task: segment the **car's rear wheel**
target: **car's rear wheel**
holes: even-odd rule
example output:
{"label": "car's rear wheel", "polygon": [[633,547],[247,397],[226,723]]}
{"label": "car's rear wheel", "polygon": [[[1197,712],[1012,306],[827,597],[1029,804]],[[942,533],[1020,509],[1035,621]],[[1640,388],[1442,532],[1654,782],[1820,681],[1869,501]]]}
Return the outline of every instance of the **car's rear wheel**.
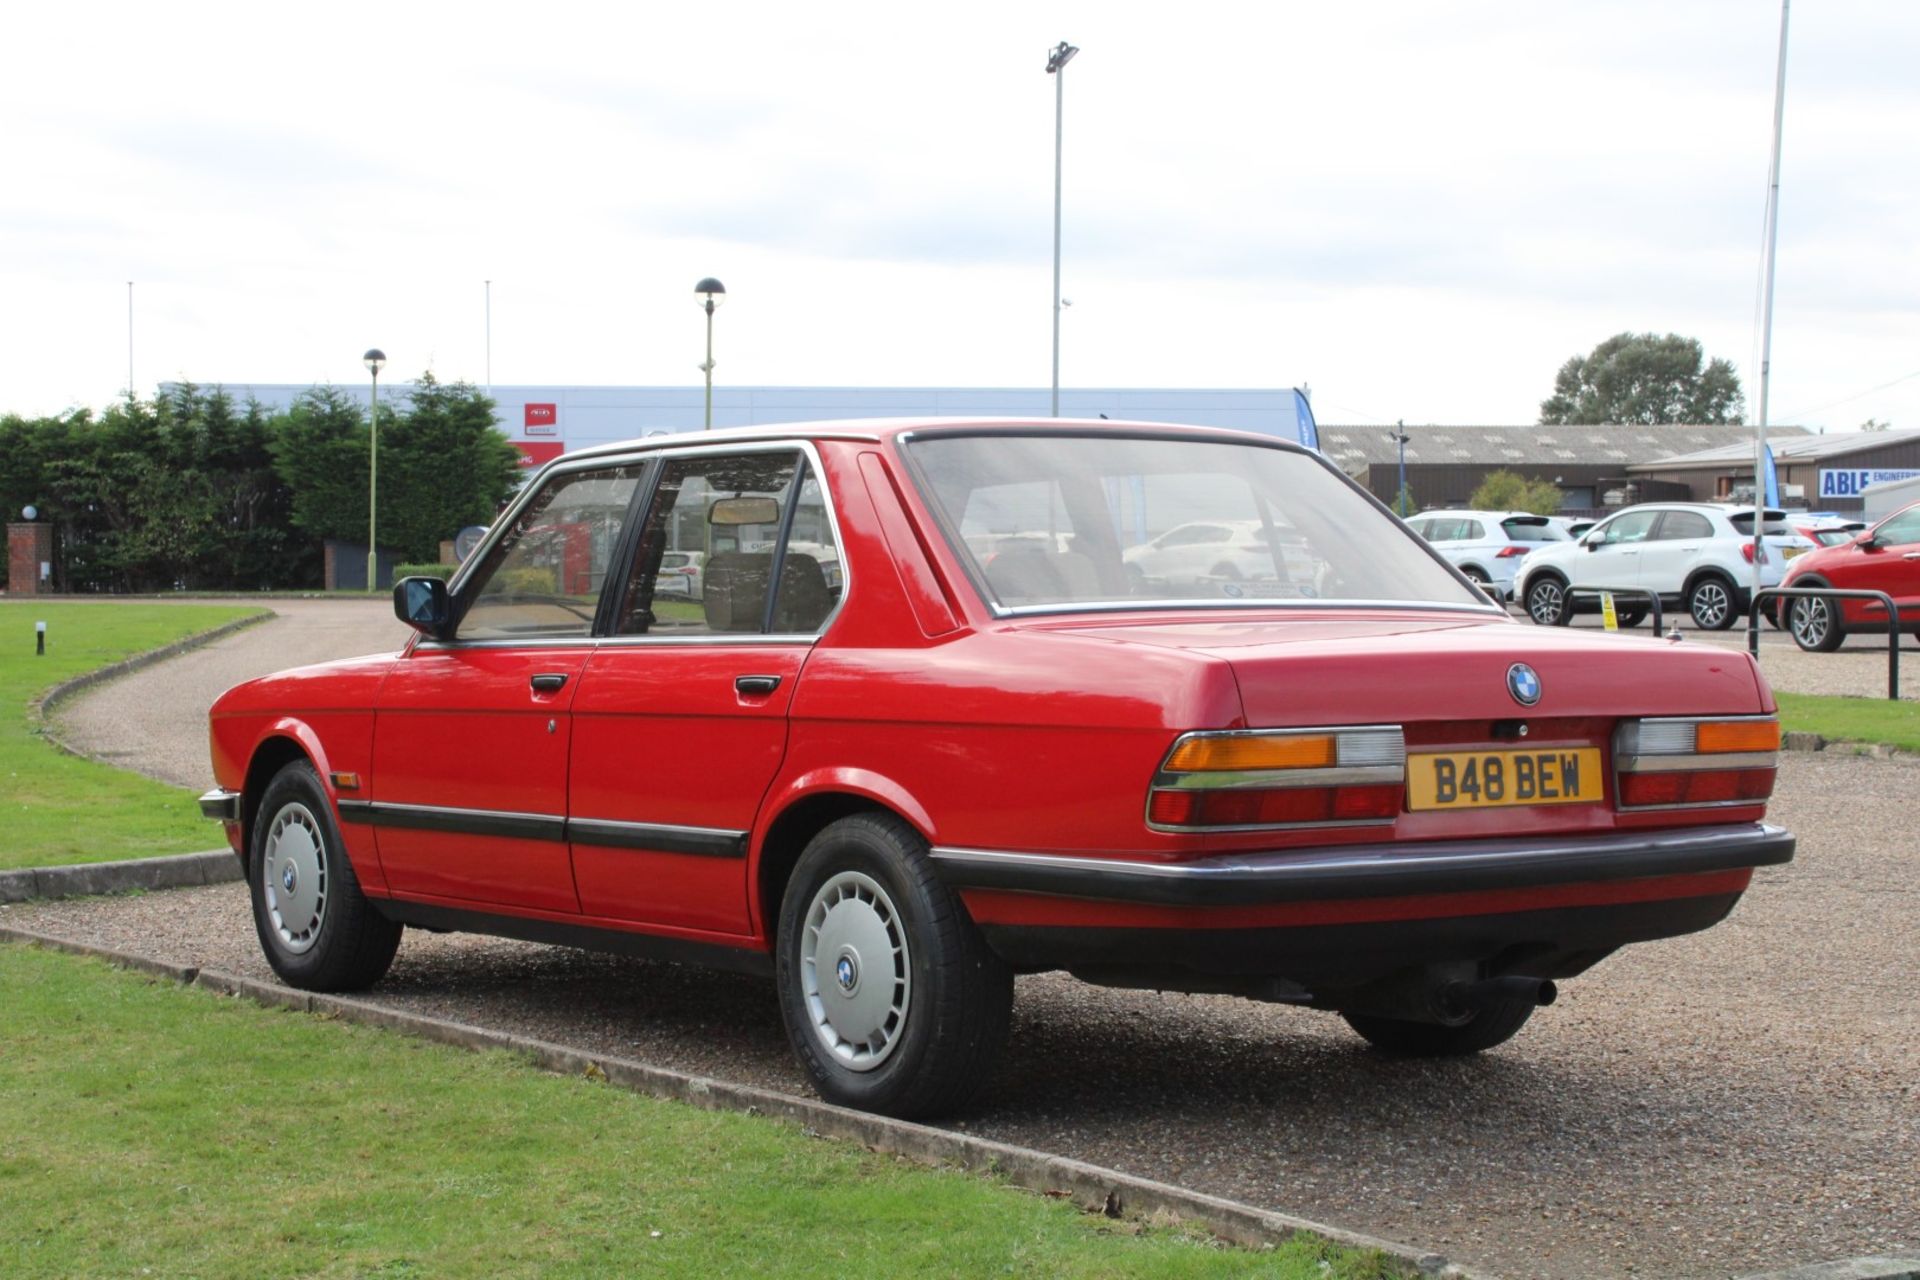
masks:
{"label": "car's rear wheel", "polygon": [[1789,631],[1797,646],[1808,652],[1833,652],[1843,644],[1845,634],[1844,627],[1831,601],[1821,597],[1798,597],[1792,599],[1789,608]]}
{"label": "car's rear wheel", "polygon": [[1688,593],[1687,602],[1689,612],[1696,626],[1704,630],[1725,630],[1733,625],[1739,614],[1731,584],[1718,575],[1706,575],[1697,580]]}
{"label": "car's rear wheel", "polygon": [[1012,970],[991,951],[954,893],[940,883],[919,833],[892,814],[860,814],[841,819],[822,830],[804,850],[783,896],[776,947],[776,978],[783,1022],[795,1054],[820,1093],[834,1103],[901,1117],[929,1117],[959,1109],[983,1086],[1007,1036],[1012,1002]]}
{"label": "car's rear wheel", "polygon": [[1538,625],[1563,626],[1570,622],[1572,612],[1565,581],[1554,574],[1540,574],[1529,582],[1525,595],[1525,604],[1530,618]]}
{"label": "car's rear wheel", "polygon": [[248,872],[256,929],[269,964],[290,985],[310,991],[360,990],[379,980],[390,966],[402,936],[402,926],[381,916],[361,890],[345,851],[330,803],[314,768],[303,759],[284,766],[268,785],[253,825]]}
{"label": "car's rear wheel", "polygon": [[1538,1003],[1531,998],[1502,999],[1455,1024],[1427,1023],[1355,1013],[1341,1014],[1349,1026],[1377,1049],[1396,1056],[1419,1057],[1461,1056],[1476,1053],[1503,1043],[1517,1033],[1529,1019]]}

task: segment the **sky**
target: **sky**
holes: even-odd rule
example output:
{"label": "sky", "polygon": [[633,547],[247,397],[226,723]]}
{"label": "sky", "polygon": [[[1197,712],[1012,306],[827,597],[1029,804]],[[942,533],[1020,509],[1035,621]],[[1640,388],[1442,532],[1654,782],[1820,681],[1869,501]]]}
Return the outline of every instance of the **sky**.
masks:
{"label": "sky", "polygon": [[[110,403],[130,380],[144,397],[161,381],[360,384],[362,350],[384,348],[392,377],[507,384],[698,385],[705,337],[693,283],[716,275],[729,290],[714,333],[716,385],[1046,387],[1050,375],[1055,92],[1045,56],[1063,38],[1082,50],[1065,70],[1061,380],[1064,387],[1309,388],[1322,423],[1529,423],[1564,361],[1622,330],[1682,333],[1735,364],[1758,412],[1760,274],[1781,7],[1775,0],[1403,0],[1157,4],[547,4],[113,5],[77,1],[12,9],[0,96],[0,412],[36,414]],[[1835,430],[1920,420],[1920,4],[1827,0],[1795,7],[1790,37],[1769,418]]]}

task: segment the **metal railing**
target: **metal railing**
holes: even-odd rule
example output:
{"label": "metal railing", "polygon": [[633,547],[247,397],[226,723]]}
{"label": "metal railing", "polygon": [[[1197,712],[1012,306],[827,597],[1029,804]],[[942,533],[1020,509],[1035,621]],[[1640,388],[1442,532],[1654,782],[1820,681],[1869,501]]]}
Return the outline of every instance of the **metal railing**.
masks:
{"label": "metal railing", "polygon": [[[1759,630],[1761,610],[1765,601],[1774,598],[1824,598],[1833,600],[1858,599],[1876,602],[1888,615],[1888,698],[1897,700],[1899,696],[1899,641],[1901,636],[1899,613],[1892,597],[1883,591],[1824,588],[1775,588],[1764,588],[1755,595],[1748,628],[1749,653],[1757,659],[1759,651]],[[1843,627],[1840,608],[1834,606],[1831,626]],[[1790,614],[1780,620],[1781,629],[1790,629],[1791,619]]]}
{"label": "metal railing", "polygon": [[1658,635],[1663,625],[1663,613],[1661,600],[1658,592],[1644,588],[1630,587],[1568,587],[1564,593],[1569,610],[1575,597],[1586,596],[1600,597],[1610,595],[1616,597],[1639,597],[1649,601],[1653,632]]}

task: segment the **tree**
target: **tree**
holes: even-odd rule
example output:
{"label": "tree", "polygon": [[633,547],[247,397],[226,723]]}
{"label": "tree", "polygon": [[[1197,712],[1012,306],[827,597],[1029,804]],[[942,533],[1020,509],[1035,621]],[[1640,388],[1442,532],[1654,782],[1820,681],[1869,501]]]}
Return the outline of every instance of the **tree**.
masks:
{"label": "tree", "polygon": [[1471,509],[1487,511],[1523,511],[1541,515],[1551,515],[1559,511],[1563,498],[1561,491],[1551,482],[1540,478],[1528,479],[1513,471],[1501,470],[1488,474],[1469,498]]}
{"label": "tree", "polygon": [[1893,425],[1889,422],[1878,420],[1871,417],[1861,424],[1860,430],[1864,432],[1882,432],[1891,430]]}
{"label": "tree", "polygon": [[1707,363],[1697,340],[1675,335],[1620,333],[1600,343],[1589,355],[1572,357],[1558,370],[1553,395],[1541,403],[1541,425],[1607,424],[1740,424],[1745,401],[1731,362],[1717,357]]}

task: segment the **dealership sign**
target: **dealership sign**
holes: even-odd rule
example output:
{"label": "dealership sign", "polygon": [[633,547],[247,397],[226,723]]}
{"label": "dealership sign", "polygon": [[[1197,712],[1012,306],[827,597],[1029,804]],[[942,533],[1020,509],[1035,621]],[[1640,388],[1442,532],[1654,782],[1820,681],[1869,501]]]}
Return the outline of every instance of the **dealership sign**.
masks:
{"label": "dealership sign", "polygon": [[1920,476],[1920,470],[1906,469],[1820,469],[1819,498],[1856,498],[1862,496],[1868,486],[1912,479]]}
{"label": "dealership sign", "polygon": [[552,436],[560,434],[557,419],[557,403],[525,403],[524,408],[524,433],[529,436]]}

